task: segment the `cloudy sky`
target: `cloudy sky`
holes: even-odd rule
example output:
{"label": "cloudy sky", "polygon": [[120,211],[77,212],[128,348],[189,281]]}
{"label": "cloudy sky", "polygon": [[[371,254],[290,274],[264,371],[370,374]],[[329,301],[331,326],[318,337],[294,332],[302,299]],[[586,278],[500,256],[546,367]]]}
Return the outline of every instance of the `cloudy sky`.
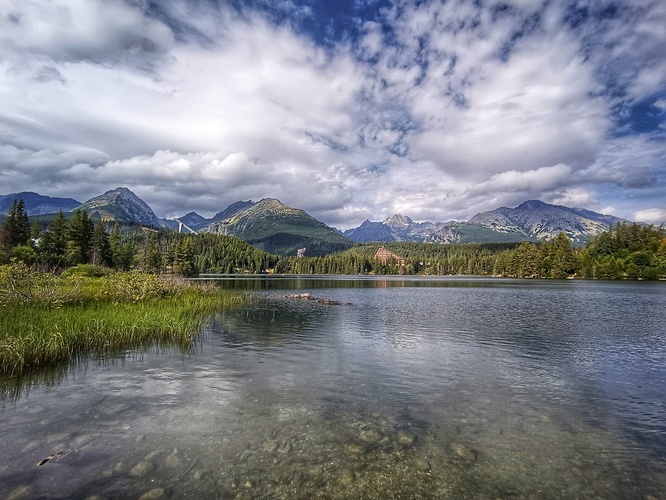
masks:
{"label": "cloudy sky", "polygon": [[239,200],[273,197],[306,211],[330,225],[346,228],[401,212],[417,220],[465,220],[475,213],[532,199],[585,208],[658,224],[666,218],[666,1],[657,0],[0,0],[0,194],[29,191],[84,200],[118,186],[127,186],[150,204],[159,216],[177,216],[194,209],[207,217]]}

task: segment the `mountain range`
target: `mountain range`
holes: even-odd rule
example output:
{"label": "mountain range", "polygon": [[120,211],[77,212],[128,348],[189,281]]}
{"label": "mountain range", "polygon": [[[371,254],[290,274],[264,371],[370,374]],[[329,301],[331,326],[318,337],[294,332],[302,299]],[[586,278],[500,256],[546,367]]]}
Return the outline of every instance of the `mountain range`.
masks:
{"label": "mountain range", "polygon": [[302,210],[284,205],[279,200],[268,198],[255,202],[250,200],[235,202],[211,218],[206,218],[193,211],[173,219],[159,218],[147,204],[126,187],[119,187],[82,203],[69,198],[53,198],[29,192],[0,195],[0,213],[6,213],[14,199],[23,199],[29,215],[43,215],[61,210],[66,213],[78,208],[88,211],[92,219],[137,224],[158,228],[232,235],[268,252],[284,255],[295,255],[298,249],[306,248],[305,255],[316,256],[349,248],[353,243],[403,241],[434,243],[451,243],[537,241],[552,238],[563,231],[574,243],[583,244],[592,237],[625,220],[584,209],[548,204],[538,200],[530,200],[514,208],[503,207],[490,211],[479,213],[466,222],[416,222],[404,215],[396,214],[380,222],[365,221],[358,227],[341,232],[317,220]]}
{"label": "mountain range", "polygon": [[415,222],[407,216],[397,214],[381,222],[364,221],[359,227],[347,230],[343,234],[354,241],[359,242],[382,241],[408,241],[434,243],[466,243],[532,241],[539,241],[553,238],[563,231],[574,243],[583,244],[594,236],[608,229],[610,225],[628,221],[609,215],[605,215],[581,208],[570,208],[565,206],[548,204],[538,200],[529,200],[514,208],[501,207],[495,210],[479,213],[466,222]]}

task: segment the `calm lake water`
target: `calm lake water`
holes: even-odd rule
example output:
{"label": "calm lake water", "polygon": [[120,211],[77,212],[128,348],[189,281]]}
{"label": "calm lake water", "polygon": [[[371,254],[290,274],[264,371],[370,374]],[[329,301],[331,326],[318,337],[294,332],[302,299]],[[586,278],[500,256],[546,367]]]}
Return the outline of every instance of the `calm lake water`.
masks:
{"label": "calm lake water", "polygon": [[[215,314],[191,352],[156,347],[140,352],[117,353],[22,382],[3,380],[0,419],[0,498],[9,498],[256,498],[381,498],[520,499],[621,498],[649,500],[666,498],[666,283],[555,282],[467,278],[305,279],[251,278],[219,281],[225,287],[253,292],[253,300],[242,309]],[[284,295],[306,293],[341,304],[326,304]]]}

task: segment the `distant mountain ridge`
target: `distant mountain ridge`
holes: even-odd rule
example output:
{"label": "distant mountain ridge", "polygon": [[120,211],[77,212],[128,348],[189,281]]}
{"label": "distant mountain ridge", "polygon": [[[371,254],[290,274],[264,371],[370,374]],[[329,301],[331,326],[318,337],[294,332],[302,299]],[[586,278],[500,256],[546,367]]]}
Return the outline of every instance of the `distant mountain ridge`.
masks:
{"label": "distant mountain ridge", "polygon": [[359,227],[350,229],[342,233],[356,242],[382,241],[407,241],[441,243],[495,242],[512,241],[539,241],[552,238],[563,232],[575,243],[584,243],[592,237],[608,229],[610,225],[628,221],[609,215],[600,214],[586,209],[547,204],[539,200],[529,200],[515,208],[501,207],[497,209],[477,214],[466,222],[426,222],[418,223],[403,215],[397,214],[381,222],[364,221]]}
{"label": "distant mountain ridge", "polygon": [[250,200],[246,201],[239,201],[230,205],[224,210],[216,214],[211,218],[206,218],[195,212],[191,212],[177,219],[196,231],[198,231],[215,222],[219,222],[234,216],[234,215],[255,205],[255,202]]}
{"label": "distant mountain ridge", "polygon": [[610,215],[600,214],[589,210],[548,204],[538,200],[529,200],[514,208],[501,207],[495,210],[477,214],[468,221],[471,224],[476,224],[500,232],[521,232],[531,239],[540,240],[551,239],[563,232],[574,242],[581,243],[602,232],[608,230],[610,224],[616,225],[621,222],[630,222]]}
{"label": "distant mountain ridge", "polygon": [[64,212],[68,212],[81,205],[81,202],[71,198],[63,198],[46,196],[33,192],[22,192],[18,193],[12,193],[5,195],[0,195],[0,212],[5,214],[9,211],[14,200],[23,200],[25,204],[26,212],[29,216],[56,213],[61,210]]}

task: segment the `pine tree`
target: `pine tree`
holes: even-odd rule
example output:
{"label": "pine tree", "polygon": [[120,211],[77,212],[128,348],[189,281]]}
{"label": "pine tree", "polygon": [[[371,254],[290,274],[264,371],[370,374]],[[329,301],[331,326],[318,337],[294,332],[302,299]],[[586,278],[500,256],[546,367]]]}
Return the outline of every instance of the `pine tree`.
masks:
{"label": "pine tree", "polygon": [[122,270],[129,270],[131,266],[135,253],[135,247],[131,241],[123,241],[118,224],[115,224],[110,236],[109,237],[109,241],[111,249],[112,259],[114,268]]}
{"label": "pine tree", "polygon": [[96,265],[113,266],[113,261],[111,247],[108,235],[105,230],[103,222],[99,221],[94,226],[91,243],[90,252],[90,263]]}
{"label": "pine tree", "polygon": [[61,210],[59,211],[49,225],[47,231],[42,235],[39,246],[40,252],[49,264],[60,264],[66,253],[67,247],[67,222]]}
{"label": "pine tree", "polygon": [[574,274],[577,269],[577,263],[570,240],[568,238],[565,233],[560,233],[551,243],[551,251],[549,256],[551,260],[551,277],[555,278],[562,279]]}
{"label": "pine tree", "polygon": [[19,200],[14,199],[2,227],[3,231],[3,245],[9,248],[21,245],[27,245],[31,235],[31,229],[29,220],[23,199]]}
{"label": "pine tree", "polygon": [[151,235],[148,240],[144,249],[143,262],[144,271],[148,272],[159,273],[163,271],[163,259],[159,244],[155,236]]}
{"label": "pine tree", "polygon": [[92,221],[84,210],[77,209],[67,228],[67,235],[68,243],[67,254],[69,262],[73,265],[85,263],[89,263],[90,258],[91,242],[94,229],[94,225]]}
{"label": "pine tree", "polygon": [[172,258],[173,272],[185,276],[190,276],[195,273],[194,252],[191,238],[185,238],[179,242],[177,241],[173,247],[173,256]]}

